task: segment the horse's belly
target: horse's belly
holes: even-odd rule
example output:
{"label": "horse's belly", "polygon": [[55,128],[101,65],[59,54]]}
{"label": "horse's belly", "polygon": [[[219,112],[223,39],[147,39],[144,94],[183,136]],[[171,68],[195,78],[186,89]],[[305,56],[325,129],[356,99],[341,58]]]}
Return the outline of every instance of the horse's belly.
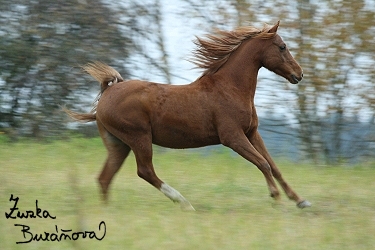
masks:
{"label": "horse's belly", "polygon": [[219,138],[214,131],[210,131],[203,132],[193,128],[181,130],[181,129],[174,127],[164,127],[162,128],[153,128],[152,140],[154,144],[165,147],[172,148],[193,148],[206,146],[211,145],[219,144],[220,142]]}
{"label": "horse's belly", "polygon": [[176,149],[192,148],[205,147],[203,146],[216,145],[220,143],[220,142],[218,138],[211,138],[207,140],[201,141],[196,141],[186,140],[186,138],[182,138],[177,140],[172,140],[164,139],[158,140],[160,139],[156,138],[152,140],[154,145],[155,144],[164,147]]}

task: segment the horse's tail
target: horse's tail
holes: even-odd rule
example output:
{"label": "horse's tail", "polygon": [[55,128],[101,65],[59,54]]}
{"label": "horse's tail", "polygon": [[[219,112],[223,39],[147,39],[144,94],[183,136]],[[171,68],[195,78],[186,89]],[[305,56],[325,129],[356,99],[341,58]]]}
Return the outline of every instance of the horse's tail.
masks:
{"label": "horse's tail", "polygon": [[109,66],[103,63],[95,61],[97,62],[89,63],[82,67],[83,71],[89,74],[100,83],[101,91],[96,99],[94,103],[94,107],[90,113],[78,113],[67,109],[63,106],[63,111],[69,115],[73,119],[77,121],[84,122],[90,122],[96,120],[96,105],[102,93],[110,86],[119,82],[124,81],[120,74],[116,70]]}
{"label": "horse's tail", "polygon": [[61,109],[66,113],[73,119],[80,122],[88,122],[95,121],[96,119],[96,114],[95,110],[93,110],[89,113],[80,113],[72,111],[64,107]]}
{"label": "horse's tail", "polygon": [[109,66],[103,63],[99,62],[95,61],[97,62],[89,63],[82,67],[83,71],[89,74],[100,83],[101,89],[101,93],[103,93],[105,89],[112,85],[123,81],[123,79],[119,73],[116,70]]}

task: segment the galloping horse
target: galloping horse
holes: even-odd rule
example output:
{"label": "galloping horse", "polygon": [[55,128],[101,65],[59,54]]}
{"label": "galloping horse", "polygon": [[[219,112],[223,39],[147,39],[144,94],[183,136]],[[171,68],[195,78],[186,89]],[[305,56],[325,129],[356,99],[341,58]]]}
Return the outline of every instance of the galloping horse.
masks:
{"label": "galloping horse", "polygon": [[196,40],[195,64],[204,70],[203,74],[195,81],[188,85],[176,86],[137,80],[124,81],[120,74],[112,68],[100,62],[88,63],[83,69],[101,83],[101,90],[98,101],[90,113],[83,114],[64,109],[73,119],[84,122],[96,121],[100,135],[108,151],[108,156],[99,178],[104,201],[108,198],[108,188],[113,177],[132,149],[136,159],[138,175],[163,193],[174,202],[180,203],[182,209],[194,210],[190,203],[176,190],[158,178],[154,170],[152,159],[152,144],[176,149],[201,147],[209,145],[222,144],[232,149],[244,158],[257,166],[265,177],[271,196],[276,200],[280,199],[280,193],[273,178],[277,180],[289,198],[295,202],[299,208],[310,207],[311,203],[298,196],[287,183],[268,152],[258,131],[258,119],[254,105],[254,98],[259,68],[263,67],[283,77],[293,84],[297,84],[303,77],[302,69],[292,56],[283,40],[277,33],[279,22],[273,26],[265,26],[261,29],[250,27],[241,27],[231,31],[221,31]]}

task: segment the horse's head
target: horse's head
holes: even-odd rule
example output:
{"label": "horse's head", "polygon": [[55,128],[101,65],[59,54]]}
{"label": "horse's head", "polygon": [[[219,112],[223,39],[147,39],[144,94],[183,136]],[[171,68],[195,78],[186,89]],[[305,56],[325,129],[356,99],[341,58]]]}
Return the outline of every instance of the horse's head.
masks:
{"label": "horse's head", "polygon": [[297,62],[290,53],[285,43],[280,36],[276,33],[279,26],[279,22],[268,31],[268,33],[275,33],[275,35],[270,39],[264,40],[265,47],[263,52],[262,65],[266,68],[287,79],[290,83],[295,84],[302,80],[303,74],[303,70]]}

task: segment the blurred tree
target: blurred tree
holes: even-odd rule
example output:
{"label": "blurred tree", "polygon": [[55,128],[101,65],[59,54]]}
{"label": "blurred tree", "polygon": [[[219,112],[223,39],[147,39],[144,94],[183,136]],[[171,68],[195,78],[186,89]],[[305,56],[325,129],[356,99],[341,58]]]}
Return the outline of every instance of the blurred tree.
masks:
{"label": "blurred tree", "polygon": [[299,137],[302,143],[301,147],[307,158],[312,160],[316,163],[318,162],[321,154],[322,143],[321,136],[321,126],[318,115],[318,94],[324,84],[321,80],[319,71],[314,68],[317,62],[317,56],[314,47],[315,38],[321,35],[321,29],[313,24],[317,6],[313,4],[308,0],[298,0],[298,19],[294,21],[294,25],[300,33],[296,38],[298,46],[296,57],[300,63],[304,70],[304,79],[302,83],[298,85],[296,92],[298,103],[298,109],[295,109],[294,114],[298,121],[299,125]]}
{"label": "blurred tree", "polygon": [[[375,108],[374,80],[375,70],[375,40],[374,36],[375,4],[369,0],[349,1],[325,1],[297,0],[292,1],[232,0],[221,1],[199,0],[174,1],[181,7],[177,17],[186,19],[186,24],[207,32],[215,28],[230,29],[236,26],[247,25],[261,26],[263,22],[274,23],[280,19],[282,27],[279,31],[304,70],[304,80],[295,87],[287,83],[276,88],[271,88],[275,82],[282,82],[279,77],[260,74],[257,97],[261,102],[261,111],[268,114],[283,113],[292,121],[302,145],[302,151],[306,157],[317,162],[323,159],[331,163],[339,162],[368,151],[375,144],[367,145],[375,138],[375,134],[354,132],[356,127],[366,128],[362,123],[368,121],[368,126],[374,126]],[[170,4],[160,0],[139,1],[133,0],[117,2],[110,0],[105,1],[69,0],[62,2],[55,2],[48,0],[28,1],[14,0],[0,0],[0,128],[10,128],[18,134],[37,136],[53,134],[65,125],[57,104],[85,102],[85,107],[94,97],[86,94],[97,85],[88,86],[86,78],[74,67],[92,60],[102,60],[117,68],[125,76],[143,77],[132,72],[149,72],[153,69],[170,84],[171,78],[168,50],[165,46],[166,28],[163,24],[164,17],[163,4]],[[290,125],[278,116],[280,128]]]}
{"label": "blurred tree", "polygon": [[[163,78],[167,83],[171,84],[171,72],[169,64],[169,56],[166,47],[165,32],[167,31],[163,25],[163,20],[164,14],[162,9],[163,6],[159,0],[152,0],[148,2],[130,1],[125,4],[116,3],[116,6],[124,12],[128,12],[126,16],[121,19],[123,21],[130,18],[132,20],[131,25],[126,28],[130,30],[135,46],[136,56],[142,58],[141,63],[139,63],[139,59],[131,58],[138,61],[138,65],[133,66],[141,66],[140,70],[149,72],[151,67],[155,70],[159,77]],[[129,9],[133,10],[129,13]],[[152,81],[154,79],[147,79]]]}
{"label": "blurred tree", "polygon": [[[365,138],[358,138],[358,134],[349,136],[347,124],[358,117],[369,119],[374,109],[369,110],[366,103],[371,103],[371,92],[365,97],[365,102],[358,99],[361,94],[358,90],[358,86],[374,87],[374,83],[371,79],[375,72],[372,65],[375,61],[374,38],[371,34],[374,28],[369,24],[375,21],[374,10],[367,7],[365,1],[350,2],[346,1],[322,1],[317,5],[313,4],[308,0],[298,0],[299,18],[294,22],[300,31],[300,39],[298,43],[300,47],[300,60],[305,70],[305,81],[299,87],[297,92],[300,110],[296,115],[300,124],[300,134],[310,158],[317,159],[323,154],[325,159],[330,164],[348,160],[353,157],[353,152],[359,153],[364,150],[365,144],[357,144],[356,140],[361,140]],[[353,145],[349,152],[343,148],[349,143]],[[360,64],[361,60],[372,61],[372,64]]]}
{"label": "blurred tree", "polygon": [[84,98],[79,93],[86,93],[96,85],[88,86],[79,69],[75,67],[93,60],[101,60],[117,67],[126,78],[127,72],[122,66],[132,47],[132,40],[124,36],[119,30],[115,13],[100,1],[78,1],[74,0],[60,1],[41,0],[37,1],[18,1],[0,0],[0,67],[1,71],[0,96],[0,126],[7,129],[15,135],[24,135],[39,137],[57,134],[65,125],[64,116],[60,111],[59,105],[70,102],[79,103],[77,99]]}
{"label": "blurred tree", "polygon": [[[170,82],[170,73],[168,65],[168,56],[164,46],[165,41],[163,36],[161,6],[158,0],[152,4],[129,1],[125,3],[81,0],[53,1],[48,0],[30,1],[18,1],[0,0],[0,67],[1,71],[0,80],[0,128],[5,128],[7,132],[14,136],[22,135],[37,137],[57,135],[59,131],[65,127],[65,115],[61,113],[59,105],[72,103],[88,107],[98,89],[97,84],[87,85],[90,79],[83,75],[78,66],[94,60],[101,60],[113,66],[126,78],[130,75],[130,69],[134,66],[129,58],[135,55],[145,58],[142,70],[153,68],[165,75],[166,82]],[[146,43],[156,43],[157,56],[152,56]]]}

